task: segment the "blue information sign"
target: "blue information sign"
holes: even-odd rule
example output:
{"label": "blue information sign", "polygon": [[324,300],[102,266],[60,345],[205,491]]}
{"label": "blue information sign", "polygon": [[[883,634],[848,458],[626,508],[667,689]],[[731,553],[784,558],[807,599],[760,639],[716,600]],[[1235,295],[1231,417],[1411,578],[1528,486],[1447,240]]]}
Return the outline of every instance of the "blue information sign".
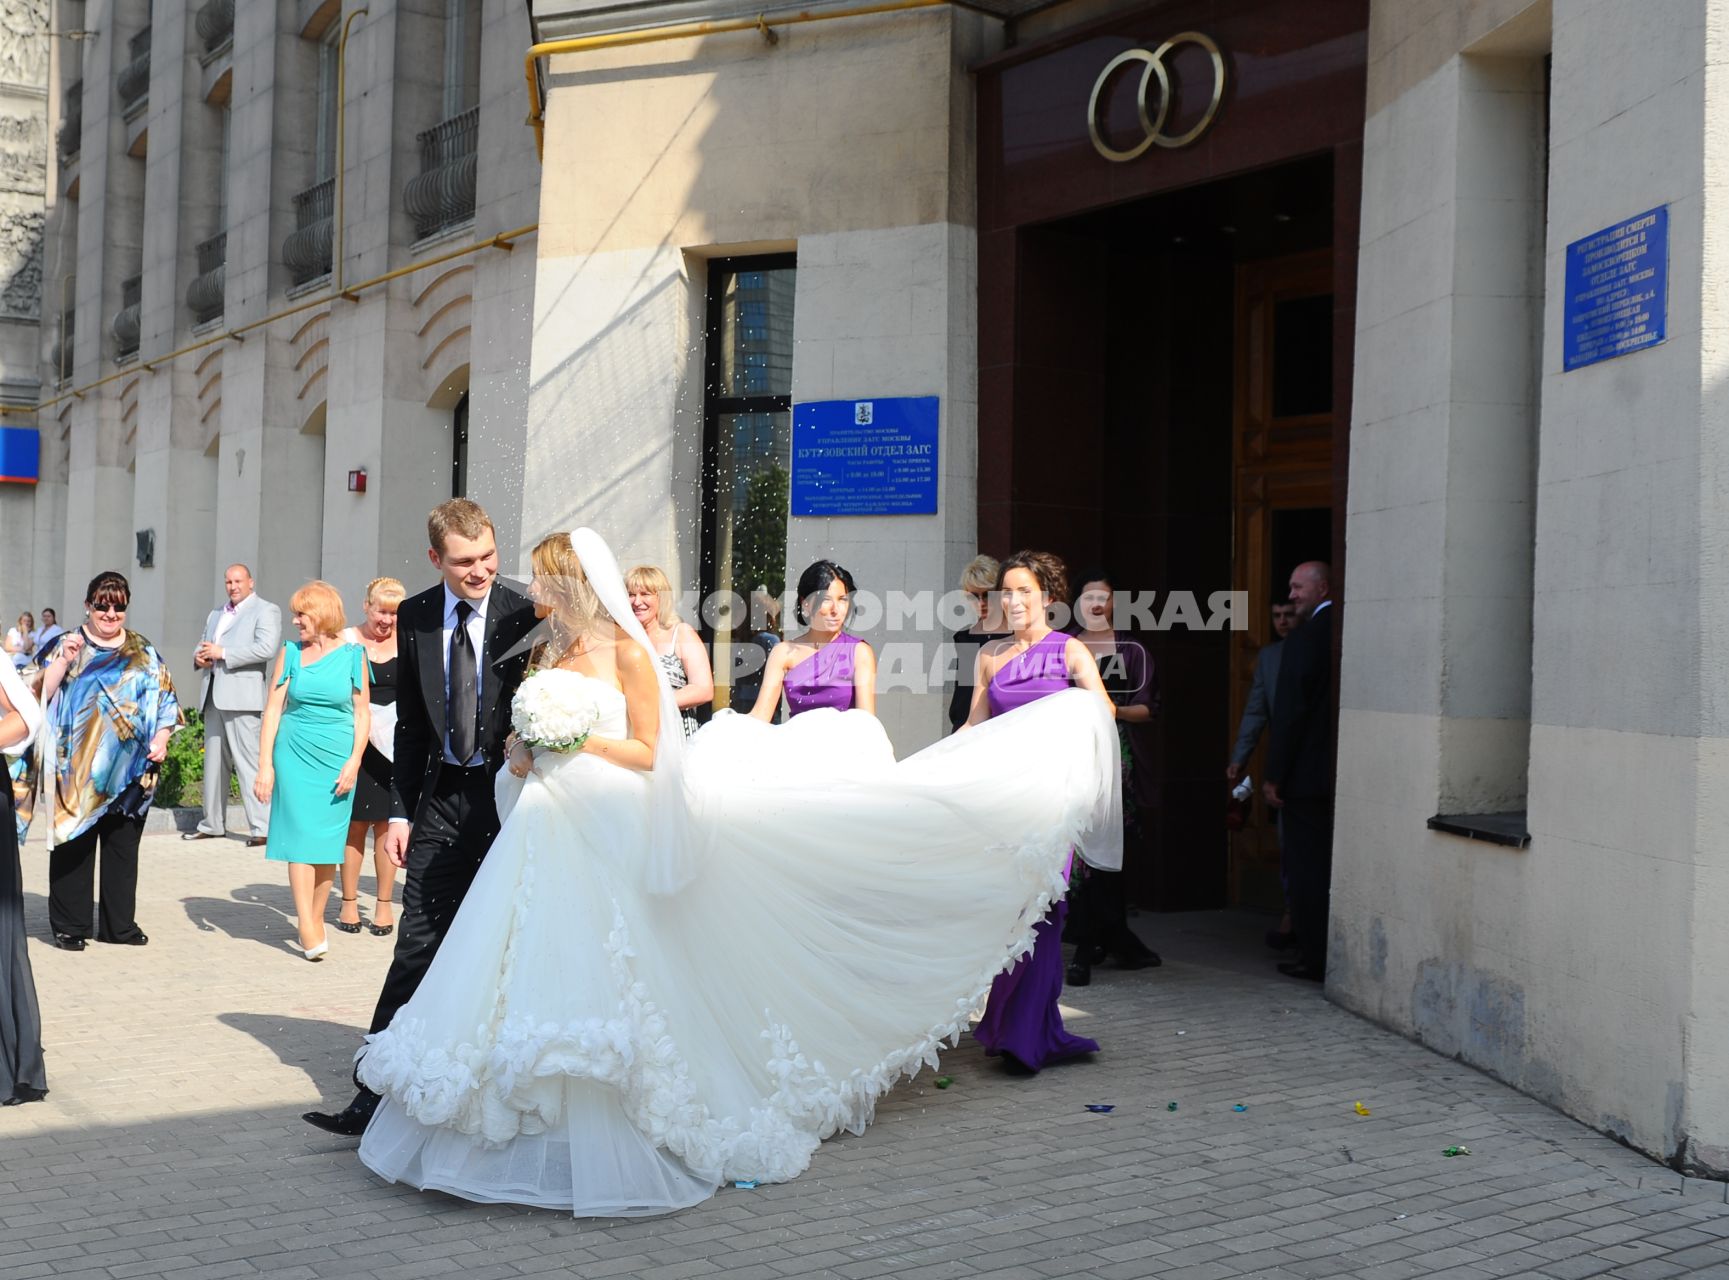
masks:
{"label": "blue information sign", "polygon": [[1567,245],[1563,332],[1563,369],[1568,371],[1661,343],[1666,335],[1668,232],[1667,209],[1664,205]]}
{"label": "blue information sign", "polygon": [[0,427],[0,482],[37,483],[39,476],[40,439],[38,428]]}
{"label": "blue information sign", "polygon": [[938,446],[938,396],[884,399],[808,402],[794,405],[792,441],[791,513],[795,516],[828,516],[934,514],[937,510]]}

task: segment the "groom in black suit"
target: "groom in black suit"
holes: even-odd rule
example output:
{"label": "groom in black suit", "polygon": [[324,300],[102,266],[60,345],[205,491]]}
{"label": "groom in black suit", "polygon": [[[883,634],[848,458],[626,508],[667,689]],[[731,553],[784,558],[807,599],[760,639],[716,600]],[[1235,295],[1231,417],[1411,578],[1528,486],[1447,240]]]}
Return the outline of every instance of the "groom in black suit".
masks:
{"label": "groom in black suit", "polygon": [[[504,763],[511,701],[526,669],[528,645],[523,642],[537,622],[532,602],[498,580],[498,556],[493,526],[483,510],[468,499],[453,499],[435,508],[428,518],[429,557],[443,578],[438,586],[404,601],[398,610],[399,671],[392,814],[383,846],[394,865],[407,867],[399,939],[368,1033],[383,1030],[416,990],[436,954],[500,826],[494,798],[494,777]],[[348,1136],[362,1133],[380,1098],[362,1085],[348,1108],[338,1113],[309,1112],[303,1117],[318,1128]]]}
{"label": "groom in black suit", "polygon": [[1296,605],[1299,624],[1282,643],[1283,653],[1280,663],[1263,788],[1268,803],[1282,812],[1282,844],[1289,868],[1291,903],[1301,958],[1278,969],[1289,976],[1316,981],[1324,981],[1327,949],[1334,804],[1333,628],[1337,611],[1331,596],[1330,569],[1324,562],[1312,561],[1297,566],[1290,579],[1290,600]]}

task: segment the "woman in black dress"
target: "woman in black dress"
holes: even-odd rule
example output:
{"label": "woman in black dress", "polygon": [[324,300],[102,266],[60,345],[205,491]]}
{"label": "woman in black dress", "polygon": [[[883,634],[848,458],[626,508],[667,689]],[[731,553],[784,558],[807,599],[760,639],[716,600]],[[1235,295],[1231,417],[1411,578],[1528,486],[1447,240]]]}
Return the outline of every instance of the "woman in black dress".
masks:
{"label": "woman in black dress", "polygon": [[[1093,570],[1081,582],[1074,606],[1074,633],[1093,655],[1116,712],[1123,770],[1124,860],[1136,856],[1144,841],[1142,819],[1157,804],[1157,790],[1151,768],[1150,727],[1160,708],[1157,671],[1144,643],[1130,632],[1115,630],[1115,602],[1112,582],[1103,571]],[[1120,872],[1102,872],[1088,868],[1083,882],[1071,893],[1068,936],[1077,946],[1065,979],[1071,987],[1089,984],[1092,966],[1113,955],[1119,968],[1136,969],[1156,966],[1162,961],[1129,926]]]}
{"label": "woman in black dress", "polygon": [[992,597],[998,577],[998,560],[982,553],[970,561],[963,571],[960,584],[976,613],[976,620],[968,627],[954,632],[951,639],[956,655],[956,675],[949,708],[950,731],[957,731],[968,719],[974,699],[974,679],[979,651],[986,644],[1009,637],[1011,633],[1001,616],[1000,609]]}
{"label": "woman in black dress", "polygon": [[363,926],[358,903],[358,889],[368,830],[373,833],[377,894],[370,932],[383,938],[394,929],[393,896],[395,869],[381,847],[389,816],[398,667],[396,621],[397,610],[406,593],[401,581],[386,577],[373,580],[367,587],[364,603],[364,622],[347,637],[365,648],[370,670],[371,740],[364,753],[356,785],[341,874],[342,899],[336,927],[346,933],[359,933]]}
{"label": "woman in black dress", "polygon": [[[47,1092],[42,1046],[40,1016],[26,941],[21,866],[12,788],[6,784],[0,804],[0,1107],[41,1099]],[[10,757],[22,754],[29,746],[42,722],[41,709],[10,662],[0,663],[0,750]]]}

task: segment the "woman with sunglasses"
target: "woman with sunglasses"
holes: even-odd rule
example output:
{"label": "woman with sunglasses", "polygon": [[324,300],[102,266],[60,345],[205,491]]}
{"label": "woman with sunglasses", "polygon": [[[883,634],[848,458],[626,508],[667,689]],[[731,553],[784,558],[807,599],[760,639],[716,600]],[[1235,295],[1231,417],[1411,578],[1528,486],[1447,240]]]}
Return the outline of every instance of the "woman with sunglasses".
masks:
{"label": "woman with sunglasses", "polygon": [[[154,779],[144,776],[165,757],[169,738],[183,720],[170,672],[149,640],[126,627],[130,588],[125,576],[111,571],[96,575],[86,593],[87,621],[75,631],[62,635],[42,655],[44,724],[44,797],[49,802],[50,888],[49,918],[56,946],[69,951],[84,951],[88,939],[123,945],[145,945],[148,939],[135,922],[137,855]],[[92,916],[93,880],[98,849],[101,857],[101,903],[94,929]]]}

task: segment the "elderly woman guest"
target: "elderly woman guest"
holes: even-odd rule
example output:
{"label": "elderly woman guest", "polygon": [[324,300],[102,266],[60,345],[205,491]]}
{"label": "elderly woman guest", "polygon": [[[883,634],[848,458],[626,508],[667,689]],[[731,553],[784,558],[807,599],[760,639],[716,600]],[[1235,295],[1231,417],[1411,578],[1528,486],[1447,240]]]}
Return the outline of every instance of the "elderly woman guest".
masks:
{"label": "elderly woman guest", "polygon": [[277,664],[263,718],[256,795],[271,806],[266,859],[288,863],[288,877],[295,904],[301,953],[309,961],[321,960],[328,950],[323,913],[337,867],[343,863],[355,786],[369,738],[369,687],[365,649],[342,638],[345,622],[340,594],[327,582],[313,580],[291,596],[292,621],[299,638],[287,642]]}
{"label": "elderly woman guest", "polygon": [[[0,812],[0,1107],[41,1099],[47,1093],[39,1010],[27,948],[20,858],[15,828],[8,812]],[[42,715],[38,701],[8,664],[0,664],[0,751],[9,756],[22,756],[40,728]],[[12,807],[10,787],[1,803],[9,811]]]}
{"label": "elderly woman guest", "polygon": [[996,558],[981,554],[973,558],[962,572],[960,587],[967,595],[976,615],[971,625],[953,633],[952,640],[956,655],[956,678],[949,708],[951,731],[959,729],[966,721],[972,708],[977,657],[983,645],[1008,637],[1000,615],[1000,609],[992,599],[999,568]]}
{"label": "elderly woman guest", "polygon": [[364,622],[348,631],[346,638],[360,645],[366,654],[369,680],[370,733],[356,782],[341,875],[341,905],[336,927],[346,933],[360,933],[362,926],[358,903],[358,889],[368,830],[372,831],[377,894],[370,932],[379,937],[389,936],[394,928],[393,897],[395,868],[381,846],[391,805],[393,745],[398,664],[396,622],[397,611],[407,591],[397,578],[379,577],[367,585],[364,601]]}
{"label": "elderly woman guest", "polygon": [[674,611],[671,584],[665,573],[654,565],[638,565],[624,575],[632,612],[647,634],[662,667],[666,670],[679,708],[685,737],[692,735],[700,725],[695,710],[713,703],[714,687],[711,663],[700,638],[690,625],[680,620]]}
{"label": "elderly woman guest", "polygon": [[37,645],[37,640],[34,617],[30,612],[21,614],[15,626],[8,630],[4,638],[4,646],[15,668],[22,668],[30,662]]}
{"label": "elderly woman guest", "polygon": [[[57,947],[81,952],[92,935],[100,942],[143,946],[148,940],[135,921],[138,848],[153,782],[144,776],[165,757],[168,741],[183,719],[170,674],[154,645],[125,626],[130,592],[125,576],[107,571],[92,579],[86,593],[87,622],[60,637],[39,657],[43,668],[44,738],[43,793],[51,797],[48,837],[51,846],[49,919]],[[101,861],[101,900],[97,926],[92,928],[93,884],[98,847]]]}

